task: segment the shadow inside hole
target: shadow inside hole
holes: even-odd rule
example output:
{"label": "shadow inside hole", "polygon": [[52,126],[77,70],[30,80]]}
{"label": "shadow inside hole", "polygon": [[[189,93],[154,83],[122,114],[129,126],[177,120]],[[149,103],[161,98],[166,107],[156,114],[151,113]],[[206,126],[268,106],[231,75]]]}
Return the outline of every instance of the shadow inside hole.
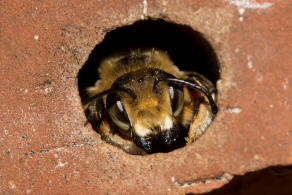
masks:
{"label": "shadow inside hole", "polygon": [[139,21],[131,25],[117,28],[107,33],[103,41],[94,48],[85,64],[80,70],[78,74],[78,86],[81,100],[84,100],[84,90],[88,87],[94,85],[99,78],[97,69],[102,59],[108,56],[112,53],[120,51],[131,50],[138,48],[157,48],[168,52],[169,55],[175,64],[180,70],[193,71],[200,73],[206,77],[216,85],[216,82],[219,78],[219,62],[214,50],[202,34],[185,25],[181,25],[167,22],[163,20],[147,20],[143,21]]}
{"label": "shadow inside hole", "polygon": [[[292,195],[292,166],[273,166],[258,171],[246,173],[245,175],[240,176],[236,176],[227,184],[221,188],[215,190],[204,194],[205,195],[245,195],[243,194],[252,195],[258,195],[262,194],[267,195]],[[192,193],[188,193],[188,195],[196,195]]]}

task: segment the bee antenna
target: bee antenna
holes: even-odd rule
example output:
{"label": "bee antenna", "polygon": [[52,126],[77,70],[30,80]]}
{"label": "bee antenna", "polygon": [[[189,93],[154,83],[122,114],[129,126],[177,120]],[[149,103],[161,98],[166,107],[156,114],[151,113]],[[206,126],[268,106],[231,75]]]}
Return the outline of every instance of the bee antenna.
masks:
{"label": "bee antenna", "polygon": [[136,99],[136,95],[135,94],[131,89],[127,88],[117,87],[119,88],[111,88],[100,93],[90,97],[87,99],[86,99],[84,104],[87,104],[92,101],[96,99],[98,99],[104,96],[105,95],[118,92],[118,91],[122,91],[127,93],[134,99]]}
{"label": "bee antenna", "polygon": [[203,93],[207,98],[210,104],[211,108],[213,114],[216,114],[218,112],[218,108],[214,100],[211,95],[206,89],[195,83],[190,82],[182,79],[172,78],[161,78],[155,82],[154,85],[157,86],[159,81],[166,81],[170,83],[173,83],[179,85],[183,85],[191,88],[196,89]]}

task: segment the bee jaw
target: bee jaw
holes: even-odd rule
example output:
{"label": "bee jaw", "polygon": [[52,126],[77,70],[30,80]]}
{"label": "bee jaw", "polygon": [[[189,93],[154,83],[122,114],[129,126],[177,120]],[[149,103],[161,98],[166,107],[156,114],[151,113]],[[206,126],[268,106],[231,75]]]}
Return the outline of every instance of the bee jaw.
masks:
{"label": "bee jaw", "polygon": [[163,143],[168,146],[172,146],[178,139],[180,134],[180,128],[176,125],[172,127],[172,128],[162,132],[161,138]]}
{"label": "bee jaw", "polygon": [[153,142],[151,137],[140,137],[134,134],[132,138],[134,143],[139,147],[143,149],[148,153],[152,153],[153,151]]}
{"label": "bee jaw", "polygon": [[139,136],[135,134],[132,134],[132,138],[134,143],[139,147],[143,149],[148,153],[158,152],[164,150],[166,150],[174,145],[180,137],[181,133],[181,129],[179,125],[175,125],[170,129],[164,130],[159,133],[146,136]]}

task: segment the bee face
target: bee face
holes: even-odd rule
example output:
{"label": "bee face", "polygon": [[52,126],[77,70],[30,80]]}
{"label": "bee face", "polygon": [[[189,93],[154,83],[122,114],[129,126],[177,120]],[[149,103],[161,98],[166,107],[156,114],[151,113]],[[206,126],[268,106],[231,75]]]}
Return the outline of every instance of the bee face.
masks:
{"label": "bee face", "polygon": [[[163,83],[157,83],[157,79],[167,76],[175,77],[161,70],[153,68],[144,68],[125,75],[121,77],[114,82],[112,87],[119,87],[132,92],[128,93],[124,91],[108,95],[106,99],[106,107],[111,120],[120,130],[123,134],[127,134],[131,136],[135,144],[139,146],[148,152],[152,152],[155,145],[159,145],[167,147],[173,145],[178,138],[181,131],[177,119],[182,111],[184,104],[184,98],[183,89],[178,85]],[[136,95],[131,95],[131,93]]]}
{"label": "bee face", "polygon": [[[92,93],[89,103],[85,106],[85,110],[91,110],[87,119],[99,123],[98,127],[103,139],[122,148],[128,152],[136,154],[145,152],[150,153],[162,151],[177,147],[188,138],[190,123],[197,114],[201,103],[206,99],[205,103],[210,113],[210,106],[214,102],[211,96],[207,98],[203,98],[206,94],[202,94],[201,88],[208,95],[209,89],[200,82],[197,84],[176,78],[185,76],[172,63],[166,54],[158,50],[151,50],[153,51],[138,52],[125,57],[112,59],[101,64],[100,71],[104,70],[106,65],[112,67],[106,72],[115,78],[102,79],[96,83],[96,86],[88,90]],[[187,84],[190,84],[193,89],[189,90]],[[109,129],[103,126],[108,123]],[[212,103],[206,104],[211,98]],[[102,87],[106,90],[99,91]]]}

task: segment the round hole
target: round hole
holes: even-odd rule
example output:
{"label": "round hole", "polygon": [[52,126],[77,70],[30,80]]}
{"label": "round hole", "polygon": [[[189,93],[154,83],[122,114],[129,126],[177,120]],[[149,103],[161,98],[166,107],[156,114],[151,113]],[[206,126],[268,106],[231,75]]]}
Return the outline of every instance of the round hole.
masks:
{"label": "round hole", "polygon": [[[165,20],[147,20],[139,21],[131,25],[119,27],[107,33],[103,41],[94,48],[85,64],[80,70],[78,74],[78,85],[81,101],[85,104],[87,103],[89,97],[86,89],[95,85],[96,81],[100,79],[98,71],[101,61],[115,53],[122,52],[130,52],[138,49],[153,48],[166,52],[169,56],[171,60],[180,70],[196,72],[205,77],[216,87],[216,81],[220,78],[219,62],[214,50],[210,44],[201,33],[192,29],[191,27],[164,21]],[[92,118],[93,116],[87,114],[87,118],[95,130],[99,133],[100,124],[96,124]],[[185,145],[187,143],[183,143],[157,152],[168,152]],[[132,136],[120,134],[122,138],[132,142]],[[105,107],[95,115],[107,113],[107,111]],[[110,122],[108,115],[102,120],[109,120]],[[134,152],[128,151],[129,153],[140,154],[139,152]]]}

